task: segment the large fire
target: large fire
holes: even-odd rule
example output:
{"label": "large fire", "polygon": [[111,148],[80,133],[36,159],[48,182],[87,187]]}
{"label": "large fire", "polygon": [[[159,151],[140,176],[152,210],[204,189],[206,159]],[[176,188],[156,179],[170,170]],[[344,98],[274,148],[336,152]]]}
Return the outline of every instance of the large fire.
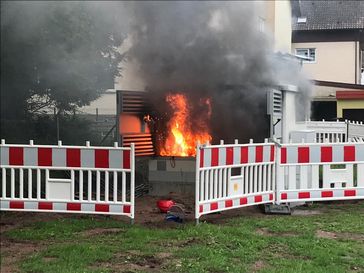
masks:
{"label": "large fire", "polygon": [[201,118],[192,120],[191,113],[191,108],[188,103],[187,98],[184,94],[178,93],[166,95],[166,101],[172,109],[173,115],[170,119],[167,125],[167,136],[163,146],[160,151],[160,155],[165,156],[195,156],[196,152],[196,142],[202,143],[211,142],[212,138],[209,132],[208,125],[211,114],[211,106],[210,99],[200,99],[200,106],[207,110],[206,111]]}

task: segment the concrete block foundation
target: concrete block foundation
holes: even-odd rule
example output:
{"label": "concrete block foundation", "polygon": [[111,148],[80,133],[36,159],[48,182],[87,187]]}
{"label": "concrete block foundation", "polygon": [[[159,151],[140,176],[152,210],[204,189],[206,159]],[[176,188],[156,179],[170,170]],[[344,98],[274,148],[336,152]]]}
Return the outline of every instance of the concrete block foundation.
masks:
{"label": "concrete block foundation", "polygon": [[179,194],[188,195],[194,195],[195,191],[195,179],[196,163],[195,158],[187,157],[160,157],[149,160],[149,170],[148,174],[149,186],[149,194],[153,196],[162,196],[170,194],[171,192]]}

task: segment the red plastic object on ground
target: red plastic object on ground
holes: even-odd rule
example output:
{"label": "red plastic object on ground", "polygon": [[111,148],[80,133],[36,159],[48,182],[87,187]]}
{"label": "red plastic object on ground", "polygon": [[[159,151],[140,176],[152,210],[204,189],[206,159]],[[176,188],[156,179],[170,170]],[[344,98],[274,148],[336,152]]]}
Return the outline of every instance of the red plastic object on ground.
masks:
{"label": "red plastic object on ground", "polygon": [[175,202],[172,200],[158,200],[157,202],[157,206],[160,210],[163,213],[167,213],[171,206],[175,205]]}

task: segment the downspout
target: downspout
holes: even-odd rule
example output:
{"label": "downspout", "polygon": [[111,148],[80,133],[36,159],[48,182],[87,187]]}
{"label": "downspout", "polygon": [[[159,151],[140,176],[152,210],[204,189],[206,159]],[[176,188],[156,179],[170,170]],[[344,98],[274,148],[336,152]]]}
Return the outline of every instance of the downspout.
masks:
{"label": "downspout", "polygon": [[358,41],[355,41],[355,84],[358,84],[357,79],[357,58],[358,54],[357,53],[357,49]]}

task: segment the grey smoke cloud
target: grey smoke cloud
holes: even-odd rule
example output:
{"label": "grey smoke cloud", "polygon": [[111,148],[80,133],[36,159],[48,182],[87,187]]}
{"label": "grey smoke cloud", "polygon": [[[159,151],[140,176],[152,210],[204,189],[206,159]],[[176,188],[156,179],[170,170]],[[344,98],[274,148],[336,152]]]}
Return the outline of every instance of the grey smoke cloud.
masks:
{"label": "grey smoke cloud", "polygon": [[[122,57],[113,49],[121,44],[127,33],[126,24],[122,15],[123,10],[121,2],[45,1],[1,1],[1,33],[2,37],[1,46],[2,68],[1,80],[2,86],[1,94],[9,94],[16,91],[22,94],[24,101],[34,94],[41,95],[49,93],[53,100],[57,102],[59,108],[68,108],[70,102],[63,98],[69,98],[73,105],[80,106],[89,103],[98,97],[103,90],[113,87],[112,75],[117,74],[116,67]],[[7,109],[2,112],[12,118],[12,109]],[[27,105],[13,108],[26,108]],[[9,101],[4,103],[4,110]],[[6,99],[11,99],[8,95]]]}
{"label": "grey smoke cloud", "polygon": [[[265,128],[266,123],[265,94],[266,89],[279,83],[297,84],[305,90],[302,94],[302,102],[297,105],[308,105],[310,85],[302,75],[297,65],[287,61],[282,62],[272,57],[272,45],[268,37],[258,30],[258,24],[253,2],[247,1],[218,2],[196,1],[127,2],[107,1],[88,1],[82,2],[66,1],[62,2],[32,1],[2,1],[1,24],[3,28],[10,24],[18,39],[23,43],[40,33],[44,28],[48,18],[59,18],[58,9],[74,10],[78,3],[83,3],[84,8],[99,22],[107,21],[107,25],[113,24],[113,29],[117,28],[124,37],[129,33],[132,45],[127,53],[129,60],[138,62],[139,72],[150,93],[156,109],[163,114],[169,110],[162,103],[167,92],[176,91],[183,91],[190,99],[195,117],[201,116],[201,111],[207,110],[198,106],[201,97],[211,97],[213,105],[211,128],[215,140],[222,139],[230,142],[234,137],[244,140],[266,136]],[[82,53],[89,45],[78,43],[73,58],[60,42],[55,47],[47,46],[43,49],[43,58],[56,61],[54,68],[43,72],[62,83],[66,81],[60,76],[59,71],[95,69],[95,64],[90,65]],[[96,36],[103,40],[111,30],[99,28],[97,32],[106,34]],[[302,114],[305,110],[298,107],[297,111]],[[83,85],[80,89],[89,90]],[[196,124],[196,130],[200,129]]]}
{"label": "grey smoke cloud", "polygon": [[[298,64],[291,61],[282,61],[272,55],[272,45],[268,37],[258,30],[258,17],[254,8],[254,3],[249,1],[235,2],[207,2],[203,1],[189,2],[139,2],[129,3],[125,6],[130,12],[132,18],[131,30],[132,46],[128,53],[128,57],[139,64],[140,74],[152,95],[155,106],[163,113],[168,112],[161,103],[164,99],[165,93],[173,91],[182,91],[189,97],[193,109],[197,109],[198,98],[207,96],[212,98],[213,112],[211,127],[215,141],[222,139],[230,141],[235,138],[246,140],[250,138],[260,139],[268,135],[266,131],[267,126],[265,101],[267,89],[281,83],[287,83],[296,84],[304,87],[301,99],[305,101],[302,105],[308,105],[309,97],[309,82],[302,77]],[[301,108],[297,111],[302,114],[306,109]],[[202,114],[196,111],[195,116]]]}

